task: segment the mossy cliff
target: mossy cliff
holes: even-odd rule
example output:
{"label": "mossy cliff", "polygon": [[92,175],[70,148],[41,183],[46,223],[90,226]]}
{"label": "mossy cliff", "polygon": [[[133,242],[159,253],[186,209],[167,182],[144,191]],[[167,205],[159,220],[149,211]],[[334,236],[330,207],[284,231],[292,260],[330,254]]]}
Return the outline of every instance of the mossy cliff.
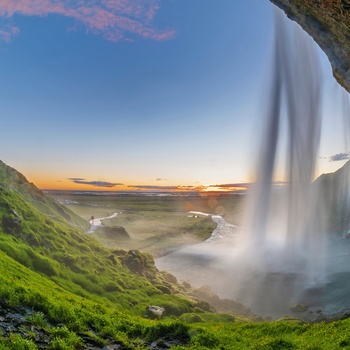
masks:
{"label": "mossy cliff", "polygon": [[24,200],[34,206],[37,210],[56,221],[67,223],[79,229],[85,230],[89,227],[89,223],[62,205],[58,203],[50,197],[46,195],[32,183],[28,182],[25,176],[20,173],[15,169],[7,165],[0,160],[0,186],[4,189],[20,195]]}
{"label": "mossy cliff", "polygon": [[283,10],[291,20],[297,22],[318,44],[328,57],[333,69],[333,74],[337,81],[350,93],[350,0],[269,0]]}

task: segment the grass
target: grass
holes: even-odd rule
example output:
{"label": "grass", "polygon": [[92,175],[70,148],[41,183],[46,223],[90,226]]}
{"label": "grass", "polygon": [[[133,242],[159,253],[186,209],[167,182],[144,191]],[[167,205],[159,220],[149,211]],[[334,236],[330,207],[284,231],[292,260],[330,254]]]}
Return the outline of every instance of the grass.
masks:
{"label": "grass", "polygon": [[[30,305],[39,311],[33,318],[34,323],[46,328],[51,335],[50,349],[81,349],[81,334],[91,335],[91,329],[95,330],[97,336],[102,339],[108,337],[119,342],[126,348],[137,349],[149,348],[150,342],[161,339],[183,339],[188,345],[172,347],[177,350],[194,349],[252,349],[257,350],[296,349],[323,350],[350,349],[350,319],[330,323],[306,324],[300,324],[288,322],[253,323],[233,321],[231,317],[229,322],[202,321],[189,324],[185,322],[172,320],[164,321],[153,321],[130,315],[125,310],[119,311],[68,292],[53,282],[42,276],[17,263],[1,252],[0,279],[1,284],[0,293],[0,298],[10,303]],[[7,339],[0,339],[0,349],[38,349],[32,340],[14,335]]]}
{"label": "grass", "polygon": [[88,226],[87,222],[74,213],[58,203],[50,197],[46,195],[33,184],[28,182],[25,177],[14,169],[8,166],[0,160],[0,186],[10,191],[10,192],[20,194],[22,198],[35,207],[39,211],[49,217],[57,221],[68,223],[71,225],[80,229],[86,229]]}
{"label": "grass", "polygon": [[[330,323],[308,324],[293,324],[285,322],[257,323],[258,324],[244,323],[207,323],[193,324],[191,328],[192,335],[189,348],[193,349],[239,349],[262,350],[281,350],[292,349],[323,350],[350,349],[350,338],[348,334],[350,325],[349,319]],[[184,350],[188,347],[178,346],[173,349]]]}
{"label": "grass", "polygon": [[[2,190],[0,194],[0,217],[5,221],[5,225],[0,226],[0,251],[32,270],[41,273],[59,285],[79,295],[98,301],[128,309],[130,313],[141,315],[149,304],[163,303],[184,305],[183,297],[166,295],[160,290],[168,288],[168,284],[155,267],[152,257],[140,254],[135,257],[129,255],[125,252],[118,251],[114,252],[103,247],[95,240],[85,233],[46,217],[25,201],[17,194]],[[122,262],[128,262],[130,266],[144,259],[138,272],[134,273]],[[21,217],[21,222],[16,224],[17,217],[13,213],[14,211]],[[183,312],[187,312],[189,308],[185,307]]]}
{"label": "grass", "polygon": [[[126,346],[133,345],[132,338],[149,339],[150,335],[168,331],[170,329],[181,329],[177,331],[185,332],[187,326],[182,323],[171,321],[161,323],[163,328],[159,329],[160,324],[143,318],[130,315],[123,310],[119,311],[107,303],[98,303],[70,292],[41,275],[32,271],[0,252],[0,298],[9,307],[24,305],[30,306],[39,311],[27,319],[33,324],[45,328],[50,332],[52,338],[51,349],[75,349],[80,347],[81,339],[78,334],[89,334],[92,328],[102,337],[109,337],[120,342]],[[17,349],[32,349],[30,340],[24,340],[17,337],[1,341],[10,348]]]}
{"label": "grass", "polygon": [[106,217],[114,212],[133,213],[147,212],[160,213],[187,213],[191,211],[199,211],[207,213],[223,215],[228,222],[238,225],[241,220],[245,196],[232,194],[201,194],[194,196],[168,196],[160,197],[156,195],[143,196],[137,194],[125,196],[126,195],[110,194],[99,195],[85,194],[76,194],[68,192],[59,192],[49,191],[48,194],[58,201],[65,201],[67,207],[84,219],[89,220],[92,215],[96,217]]}
{"label": "grass", "polygon": [[[194,291],[179,284],[168,274],[160,272],[154,267],[153,256],[136,251],[127,252],[120,249],[108,249],[100,245],[95,239],[62,221],[44,214],[35,206],[24,198],[21,192],[2,187],[0,191],[0,303],[2,308],[12,309],[21,306],[29,307],[35,312],[26,318],[31,325],[44,329],[50,337],[49,349],[82,349],[84,344],[84,337],[94,338],[102,347],[112,341],[120,345],[124,349],[148,349],[154,340],[160,345],[169,341],[180,341],[171,348],[180,350],[229,349],[271,350],[284,349],[331,350],[350,349],[350,320],[346,319],[328,323],[307,324],[286,319],[282,321],[254,323],[232,314],[216,314],[199,307],[202,303],[193,296]],[[35,342],[35,333],[29,331],[27,334],[13,333],[7,337],[0,336],[0,349],[30,350],[39,348]],[[153,320],[144,317],[146,305],[158,305],[166,309],[166,317]],[[151,218],[159,210],[157,202],[150,205],[153,210],[146,210],[146,202],[137,203],[133,202]],[[184,217],[185,225],[178,217],[179,225],[189,226]],[[170,209],[174,202],[169,202],[165,207]],[[173,212],[179,214],[181,209]]]}
{"label": "grass", "polygon": [[243,207],[243,197],[239,195],[225,195],[173,196],[166,197],[134,195],[130,196],[110,195],[105,194],[100,196],[88,194],[84,195],[77,195],[69,193],[58,194],[50,193],[55,199],[69,203],[75,203],[67,205],[70,209],[87,220],[93,215],[97,217],[106,217],[115,212],[119,213],[117,217],[102,222],[107,226],[120,226],[124,227],[132,240],[121,239],[107,234],[102,230],[97,231],[92,235],[107,247],[130,249],[138,249],[159,256],[165,254],[171,249],[185,245],[193,244],[208,239],[217,225],[208,217],[190,215],[189,211],[199,211],[213,214],[217,213],[221,214],[230,222],[238,225]]}

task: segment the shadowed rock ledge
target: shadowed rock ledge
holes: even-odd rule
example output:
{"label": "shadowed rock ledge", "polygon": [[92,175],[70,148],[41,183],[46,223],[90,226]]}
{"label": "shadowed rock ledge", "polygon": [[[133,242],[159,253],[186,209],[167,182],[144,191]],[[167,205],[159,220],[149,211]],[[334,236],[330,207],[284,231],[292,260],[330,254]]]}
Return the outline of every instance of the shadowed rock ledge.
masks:
{"label": "shadowed rock ledge", "polygon": [[350,93],[350,0],[269,0],[274,4],[283,10],[290,19],[298,23],[318,44],[328,57],[332,65],[334,78]]}

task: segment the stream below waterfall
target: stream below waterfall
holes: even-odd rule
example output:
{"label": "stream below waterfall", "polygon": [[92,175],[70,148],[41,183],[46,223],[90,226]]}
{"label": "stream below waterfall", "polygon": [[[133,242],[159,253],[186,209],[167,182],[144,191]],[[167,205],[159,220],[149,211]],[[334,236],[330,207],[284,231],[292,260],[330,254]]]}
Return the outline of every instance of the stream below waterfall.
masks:
{"label": "stream below waterfall", "polygon": [[220,263],[217,267],[215,262],[222,262],[219,253],[224,247],[228,248],[233,246],[238,238],[239,228],[234,225],[227,223],[221,216],[198,212],[191,212],[191,214],[210,216],[217,225],[210,238],[203,242],[197,244],[184,247],[158,259],[155,262],[158,269],[167,271],[175,275],[181,281],[188,281],[192,284],[197,287],[204,285],[208,285],[216,292],[218,292],[216,285],[221,283],[217,279],[220,268]]}
{"label": "stream below waterfall", "polygon": [[[211,216],[217,225],[210,238],[201,243],[185,247],[160,258],[155,261],[157,268],[161,270],[165,270],[177,277],[180,282],[187,281],[195,287],[208,286],[222,298],[232,299],[242,303],[259,315],[277,318],[288,315],[292,315],[305,320],[311,320],[340,315],[350,311],[350,240],[334,235],[328,235],[321,244],[326,246],[327,255],[319,255],[318,259],[326,260],[327,269],[323,279],[307,286],[299,294],[295,295],[292,287],[296,285],[303,285],[304,281],[303,270],[298,273],[278,270],[265,274],[256,273],[252,279],[252,274],[248,274],[249,278],[241,285],[234,282],[242,280],[242,273],[246,273],[246,266],[242,267],[240,263],[239,244],[242,233],[239,227],[229,224],[220,216],[197,212],[193,214]],[[303,313],[291,311],[291,307],[297,304],[305,304],[309,309]],[[273,294],[278,289],[278,295]]]}

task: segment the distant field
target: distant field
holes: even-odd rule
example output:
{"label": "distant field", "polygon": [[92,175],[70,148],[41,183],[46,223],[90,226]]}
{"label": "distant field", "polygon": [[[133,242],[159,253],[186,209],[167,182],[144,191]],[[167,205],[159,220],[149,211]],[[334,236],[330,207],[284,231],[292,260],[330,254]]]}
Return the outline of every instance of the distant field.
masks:
{"label": "distant field", "polygon": [[189,214],[190,211],[198,211],[213,214],[220,214],[228,221],[235,224],[240,224],[244,196],[237,195],[176,196],[138,195],[79,194],[67,192],[49,192],[50,195],[87,221],[93,216],[96,218],[105,217],[117,212],[118,216],[112,219],[104,220],[103,225],[112,227],[123,226],[131,238],[130,240],[120,239],[112,234],[99,230],[91,234],[109,248],[136,249],[151,253],[157,256],[163,255],[173,249],[184,245],[196,243],[209,238],[216,225],[209,217],[203,217]]}

